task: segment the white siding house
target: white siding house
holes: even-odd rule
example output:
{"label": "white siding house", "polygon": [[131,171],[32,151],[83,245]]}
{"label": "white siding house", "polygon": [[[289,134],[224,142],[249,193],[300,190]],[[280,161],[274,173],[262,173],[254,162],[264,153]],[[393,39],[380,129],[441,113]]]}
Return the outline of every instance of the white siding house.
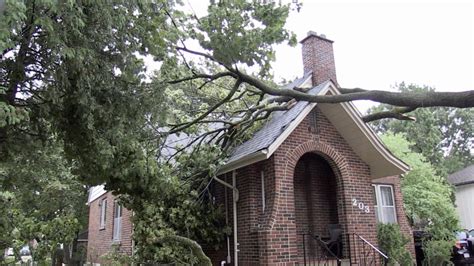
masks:
{"label": "white siding house", "polygon": [[469,230],[474,229],[474,164],[464,169],[454,173],[448,176],[448,180],[455,188],[456,204],[456,208],[460,218],[460,224],[461,228]]}

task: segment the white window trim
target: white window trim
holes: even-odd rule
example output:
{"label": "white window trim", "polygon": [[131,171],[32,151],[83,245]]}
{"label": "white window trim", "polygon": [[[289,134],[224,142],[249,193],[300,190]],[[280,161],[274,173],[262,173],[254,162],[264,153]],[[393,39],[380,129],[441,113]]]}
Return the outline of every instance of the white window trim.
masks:
{"label": "white window trim", "polygon": [[[113,241],[119,241],[121,240],[122,222],[123,210],[121,205],[116,202],[115,203],[114,209],[113,224]],[[117,212],[118,209],[120,213],[120,216],[118,217],[115,216]]]}
{"label": "white window trim", "polygon": [[104,198],[100,200],[99,205],[99,209],[100,213],[99,218],[99,229],[105,229],[106,222],[107,206],[107,198]]}
{"label": "white window trim", "polygon": [[[389,221],[385,221],[384,218],[382,210],[383,207],[393,207],[394,216],[395,220],[395,223],[398,223],[396,205],[394,193],[394,189],[393,185],[383,184],[372,184],[373,188],[374,186],[375,192],[376,202],[374,202],[374,211],[376,211],[377,212],[378,222],[383,223],[389,223]],[[383,187],[388,187],[390,188],[393,205],[393,206],[380,206],[378,205],[379,201],[381,204],[382,200],[381,195],[382,194],[381,189]]]}

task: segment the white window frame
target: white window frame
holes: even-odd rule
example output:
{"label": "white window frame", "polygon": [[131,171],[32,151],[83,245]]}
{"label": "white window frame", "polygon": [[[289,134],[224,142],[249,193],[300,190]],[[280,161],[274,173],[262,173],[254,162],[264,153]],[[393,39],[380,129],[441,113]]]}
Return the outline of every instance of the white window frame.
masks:
{"label": "white window frame", "polygon": [[121,205],[116,202],[114,204],[114,208],[113,227],[113,241],[121,241],[122,219],[123,210]]}
{"label": "white window frame", "polygon": [[107,198],[104,198],[100,200],[99,205],[100,209],[99,222],[99,229],[105,229],[106,222],[107,206]]}
{"label": "white window frame", "polygon": [[[394,194],[394,189],[393,185],[383,184],[373,184],[372,186],[374,187],[376,202],[374,202],[374,211],[376,212],[377,222],[384,223],[398,223],[397,218],[396,204]],[[381,206],[382,200],[382,192],[381,187],[386,187],[390,188],[390,192],[392,200],[393,205],[385,205]],[[384,215],[383,214],[383,209],[387,209],[389,208],[393,210],[393,216],[395,220],[393,221],[388,221]]]}

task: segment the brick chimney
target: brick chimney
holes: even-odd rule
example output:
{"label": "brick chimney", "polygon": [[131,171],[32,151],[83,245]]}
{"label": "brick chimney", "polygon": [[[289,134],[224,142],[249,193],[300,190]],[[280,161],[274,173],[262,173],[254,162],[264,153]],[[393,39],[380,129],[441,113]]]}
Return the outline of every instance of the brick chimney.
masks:
{"label": "brick chimney", "polygon": [[304,69],[304,73],[312,72],[312,80],[313,86],[316,86],[327,80],[331,80],[337,85],[336,73],[332,40],[327,39],[325,35],[317,35],[317,32],[309,31],[306,38],[299,42],[302,44],[302,52]]}

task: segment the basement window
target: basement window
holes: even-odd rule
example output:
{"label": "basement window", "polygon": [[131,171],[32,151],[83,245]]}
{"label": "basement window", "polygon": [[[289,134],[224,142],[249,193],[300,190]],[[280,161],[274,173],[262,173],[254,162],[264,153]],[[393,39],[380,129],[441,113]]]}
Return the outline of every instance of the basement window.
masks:
{"label": "basement window", "polygon": [[397,223],[397,219],[395,203],[394,199],[393,186],[391,185],[374,184],[373,186],[374,204],[375,202],[374,209],[376,216],[378,222],[383,223]]}

